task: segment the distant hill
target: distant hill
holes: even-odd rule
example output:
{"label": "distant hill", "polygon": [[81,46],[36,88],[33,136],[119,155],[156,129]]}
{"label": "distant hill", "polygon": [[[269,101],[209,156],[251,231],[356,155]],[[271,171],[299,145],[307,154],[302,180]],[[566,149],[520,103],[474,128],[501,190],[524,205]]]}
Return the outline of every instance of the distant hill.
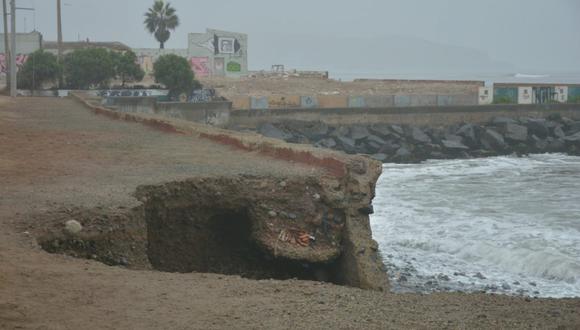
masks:
{"label": "distant hill", "polygon": [[498,73],[517,72],[513,64],[494,60],[486,53],[482,51],[465,47],[440,44],[412,37],[391,36],[374,38],[343,37],[290,36],[275,40],[253,40],[250,54],[252,66],[259,66],[265,68],[272,64],[279,63],[291,68],[303,68],[368,73],[376,72],[396,74],[428,74],[449,73],[458,74],[481,73]]}

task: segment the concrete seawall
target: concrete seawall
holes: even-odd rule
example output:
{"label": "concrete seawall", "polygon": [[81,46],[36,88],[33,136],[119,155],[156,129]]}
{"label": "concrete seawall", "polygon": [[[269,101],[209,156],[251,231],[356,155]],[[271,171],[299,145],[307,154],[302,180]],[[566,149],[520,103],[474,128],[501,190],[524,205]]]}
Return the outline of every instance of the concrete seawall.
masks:
{"label": "concrete seawall", "polygon": [[374,124],[382,123],[387,124],[406,124],[416,126],[427,126],[448,125],[468,122],[473,123],[484,123],[494,117],[503,117],[516,118],[525,116],[534,117],[545,117],[551,114],[556,113],[569,118],[580,118],[580,104],[538,104],[536,105],[496,105],[474,106],[455,106],[435,107],[425,106],[398,108],[353,108],[283,109],[243,110],[233,111],[230,116],[229,127],[246,128],[253,129],[266,122],[273,123],[288,120],[311,121],[321,121],[331,125]]}

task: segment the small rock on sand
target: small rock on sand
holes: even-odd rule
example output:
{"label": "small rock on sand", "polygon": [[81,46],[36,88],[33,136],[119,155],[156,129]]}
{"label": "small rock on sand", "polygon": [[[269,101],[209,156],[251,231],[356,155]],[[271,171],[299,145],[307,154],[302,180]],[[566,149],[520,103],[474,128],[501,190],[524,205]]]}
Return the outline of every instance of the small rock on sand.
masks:
{"label": "small rock on sand", "polygon": [[83,228],[80,222],[79,222],[75,220],[67,220],[65,224],[65,231],[66,233],[71,235],[75,235],[81,232]]}

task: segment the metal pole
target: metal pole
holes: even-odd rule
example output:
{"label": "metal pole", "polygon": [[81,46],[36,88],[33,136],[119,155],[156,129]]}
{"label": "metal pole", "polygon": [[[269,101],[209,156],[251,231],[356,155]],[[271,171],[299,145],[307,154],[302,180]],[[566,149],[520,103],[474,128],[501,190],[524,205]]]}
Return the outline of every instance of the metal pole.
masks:
{"label": "metal pole", "polygon": [[57,0],[57,23],[58,43],[58,61],[61,62],[62,60],[62,30],[61,9],[61,0]]}
{"label": "metal pole", "polygon": [[16,60],[17,53],[16,44],[16,5],[15,0],[11,0],[11,39],[12,37],[11,43],[12,55],[10,58],[10,75],[11,79],[10,83],[10,93],[11,97],[16,97],[17,93]]}
{"label": "metal pole", "polygon": [[4,39],[5,47],[4,58],[4,62],[6,70],[5,75],[6,73],[6,87],[10,86],[10,76],[9,72],[10,54],[9,35],[8,26],[8,16],[6,0],[3,0],[3,11],[4,23],[3,21],[4,29]]}

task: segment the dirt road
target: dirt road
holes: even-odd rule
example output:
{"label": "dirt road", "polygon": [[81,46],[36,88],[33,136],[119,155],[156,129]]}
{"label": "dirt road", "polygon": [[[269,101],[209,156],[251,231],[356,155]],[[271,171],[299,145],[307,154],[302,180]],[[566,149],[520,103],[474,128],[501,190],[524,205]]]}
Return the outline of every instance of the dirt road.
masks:
{"label": "dirt road", "polygon": [[580,300],[529,299],[490,295],[444,294],[426,295],[396,295],[337,286],[331,284],[301,281],[249,280],[238,277],[210,274],[176,274],[112,267],[93,261],[46,253],[38,245],[29,228],[42,227],[42,214],[65,207],[107,208],[130,207],[137,202],[132,195],[138,185],[159,183],[194,177],[244,174],[280,177],[318,175],[317,170],[238,151],[188,136],[158,132],[137,124],[120,122],[94,115],[73,100],[19,98],[15,101],[4,98],[0,100],[0,329],[15,329],[291,329],[479,328],[547,328],[572,329],[580,327]]}

